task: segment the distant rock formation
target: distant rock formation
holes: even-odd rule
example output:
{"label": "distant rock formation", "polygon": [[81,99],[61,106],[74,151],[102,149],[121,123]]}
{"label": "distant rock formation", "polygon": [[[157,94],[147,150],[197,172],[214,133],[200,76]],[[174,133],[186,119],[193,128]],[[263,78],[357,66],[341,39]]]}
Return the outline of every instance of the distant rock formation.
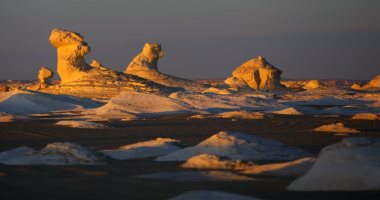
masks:
{"label": "distant rock formation", "polygon": [[54,76],[54,72],[48,68],[44,66],[42,66],[38,74],[38,79],[40,83],[44,83],[48,84],[50,83],[50,79]]}
{"label": "distant rock formation", "polygon": [[307,89],[305,90],[312,89],[317,89],[321,87],[323,85],[317,80],[311,80],[307,82],[303,87],[303,89]]}
{"label": "distant rock formation", "polygon": [[363,86],[358,85],[360,84],[354,83],[351,87],[352,89],[359,90],[376,90],[380,89],[380,74],[376,76],[372,79],[366,84]]}
{"label": "distant rock formation", "polygon": [[161,93],[166,91],[169,92],[178,91],[180,88],[170,88],[142,78],[137,76],[116,71],[105,67],[98,60],[93,60],[91,64],[88,64],[83,57],[90,52],[90,47],[84,40],[83,36],[77,33],[61,29],[53,29],[49,38],[51,45],[57,49],[57,72],[61,79],[61,84],[55,88],[46,88],[44,92],[59,94],[67,94],[84,97],[111,97],[119,94],[121,90],[130,91],[155,92]]}
{"label": "distant rock formation", "polygon": [[278,69],[269,63],[268,64],[267,60],[260,56],[252,59],[244,63],[232,72],[232,77],[227,78],[224,82],[234,88],[243,88],[247,86],[253,89],[258,90],[272,90],[282,88],[280,81],[281,79],[280,74],[281,76],[282,71]]}
{"label": "distant rock formation", "polygon": [[160,84],[171,87],[180,87],[193,90],[199,90],[204,89],[202,85],[190,80],[172,76],[162,73],[158,69],[157,63],[160,58],[164,56],[164,53],[161,48],[161,44],[151,43],[145,43],[142,52],[135,57],[126,68],[125,73],[135,75]]}

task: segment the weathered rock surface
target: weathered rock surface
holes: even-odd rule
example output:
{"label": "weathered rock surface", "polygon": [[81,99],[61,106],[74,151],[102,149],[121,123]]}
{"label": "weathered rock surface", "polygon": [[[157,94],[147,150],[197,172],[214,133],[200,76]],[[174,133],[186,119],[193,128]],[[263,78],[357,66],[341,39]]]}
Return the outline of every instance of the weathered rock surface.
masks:
{"label": "weathered rock surface", "polygon": [[50,83],[50,79],[54,76],[54,72],[48,68],[44,66],[43,65],[39,71],[38,75],[38,79],[40,83],[45,83],[49,84]]}
{"label": "weathered rock surface", "polygon": [[370,190],[380,190],[380,138],[360,137],[345,138],[339,143],[326,147],[322,150],[312,168],[303,176],[297,179],[290,184],[287,189],[291,190],[308,191],[318,191],[341,190],[347,191]]}
{"label": "weathered rock surface", "polygon": [[105,161],[105,157],[101,155],[94,151],[88,149],[77,144],[67,142],[61,143],[49,143],[46,147],[39,151],[34,150],[26,147],[19,148],[4,152],[0,153],[0,162],[4,164],[11,165],[86,165],[103,164]]}
{"label": "weathered rock surface", "polygon": [[360,85],[356,83],[351,86],[352,89],[361,90],[376,90],[380,89],[380,74],[376,76],[372,79],[366,84],[364,86],[360,86]]}
{"label": "weathered rock surface", "polygon": [[59,86],[46,88],[44,92],[59,94],[67,94],[84,97],[96,97],[101,98],[114,96],[124,90],[129,91],[155,92],[159,93],[167,91],[178,91],[178,88],[169,88],[164,86],[137,76],[114,71],[105,67],[95,59],[91,64],[88,64],[83,57],[90,52],[90,47],[84,40],[83,36],[77,33],[60,29],[54,29],[51,34],[49,40],[53,47],[57,48],[57,72],[61,79],[61,83]]}
{"label": "weathered rock surface", "polygon": [[195,146],[188,147],[163,156],[158,157],[156,161],[184,161],[195,155],[204,154],[210,154],[218,156],[224,156],[231,159],[244,161],[263,160],[292,160],[310,156],[310,154],[300,149],[286,145],[280,142],[263,138],[253,135],[237,132],[222,131],[213,135]]}
{"label": "weathered rock surface", "polygon": [[180,87],[188,89],[202,91],[200,90],[205,88],[202,85],[190,80],[172,76],[162,73],[158,69],[157,63],[160,58],[164,56],[164,54],[161,48],[161,44],[151,43],[145,43],[142,52],[135,57],[127,67],[125,71],[126,74],[130,74],[138,76],[166,86],[173,87]]}
{"label": "weathered rock surface", "polygon": [[232,72],[232,77],[226,78],[225,83],[229,85],[233,88],[242,88],[246,85],[251,88],[257,90],[271,90],[283,88],[280,82],[281,78],[280,76],[282,71],[278,69],[269,63],[268,64],[267,60],[260,56],[257,57],[252,59],[244,63]]}

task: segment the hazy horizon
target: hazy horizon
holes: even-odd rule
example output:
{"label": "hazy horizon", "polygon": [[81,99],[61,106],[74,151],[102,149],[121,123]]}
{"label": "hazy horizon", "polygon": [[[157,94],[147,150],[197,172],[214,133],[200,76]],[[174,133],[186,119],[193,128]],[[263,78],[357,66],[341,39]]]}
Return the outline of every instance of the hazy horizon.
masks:
{"label": "hazy horizon", "polygon": [[244,62],[259,55],[265,57],[269,62],[283,71],[282,77],[288,79],[342,79],[367,80],[380,73],[378,56],[380,52],[380,12],[380,1],[370,0],[303,1],[299,0],[277,1],[273,0],[263,1],[237,0],[179,1],[172,0],[154,1],[145,0],[133,1],[112,0],[101,2],[93,0],[72,1],[27,0],[17,1],[0,1],[1,46],[0,50],[1,60],[0,79],[36,79],[41,65],[56,70],[56,50],[47,42],[52,28],[62,28],[80,33],[91,46],[91,53],[85,57],[89,64],[94,57],[107,67],[122,71],[141,50],[145,42],[154,42],[161,43],[166,56],[157,63],[160,70],[169,74],[187,78],[197,79],[216,78],[220,79],[228,77],[235,68]]}

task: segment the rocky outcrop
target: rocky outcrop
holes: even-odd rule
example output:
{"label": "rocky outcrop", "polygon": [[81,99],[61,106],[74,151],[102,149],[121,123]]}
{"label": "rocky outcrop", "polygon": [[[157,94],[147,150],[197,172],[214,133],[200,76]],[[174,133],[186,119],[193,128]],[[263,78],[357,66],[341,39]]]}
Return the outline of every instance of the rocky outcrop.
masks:
{"label": "rocky outcrop", "polygon": [[38,74],[38,79],[40,83],[44,83],[48,84],[52,81],[49,80],[54,76],[54,72],[48,68],[44,66],[42,66]]}
{"label": "rocky outcrop", "polygon": [[54,29],[51,33],[49,40],[52,46],[57,49],[57,70],[58,74],[61,78],[61,82],[62,84],[74,81],[84,76],[87,71],[91,70],[92,67],[85,62],[84,56],[90,52],[90,48],[84,40],[83,36],[78,33],[73,32],[60,29]]}
{"label": "rocky outcrop", "polygon": [[351,87],[352,89],[359,90],[379,90],[380,88],[380,74],[376,76],[372,79],[366,84],[363,86],[358,85],[360,84],[354,83]]}
{"label": "rocky outcrop", "polygon": [[278,69],[269,63],[268,64],[267,60],[260,56],[257,57],[252,59],[244,63],[232,72],[232,77],[226,78],[225,83],[233,88],[239,88],[237,89],[243,88],[246,86],[256,90],[271,90],[283,88],[280,82],[281,78],[280,76],[282,71]]}
{"label": "rocky outcrop", "polygon": [[151,43],[145,43],[142,52],[135,57],[126,68],[125,73],[135,75],[143,78],[166,86],[173,87],[180,87],[192,90],[199,90],[206,89],[202,85],[190,80],[172,76],[162,73],[158,69],[157,63],[160,58],[164,56],[164,53],[161,48],[161,44]]}
{"label": "rocky outcrop", "polygon": [[45,92],[57,94],[68,94],[76,96],[87,97],[92,98],[96,97],[101,98],[108,98],[116,95],[123,91],[135,91],[160,93],[165,92],[169,93],[180,89],[178,88],[170,88],[131,74],[127,74],[104,67],[99,61],[93,60],[91,64],[88,64],[83,57],[90,52],[90,47],[84,40],[83,36],[77,33],[61,29],[54,29],[51,33],[49,40],[53,47],[57,48],[57,72],[61,79],[61,84],[56,87],[43,88]]}
{"label": "rocky outcrop", "polygon": [[317,158],[316,162],[310,170],[303,176],[297,179],[290,184],[286,189],[301,191],[349,191],[372,190],[380,190],[380,138],[360,137],[344,138],[341,142],[323,148]]}

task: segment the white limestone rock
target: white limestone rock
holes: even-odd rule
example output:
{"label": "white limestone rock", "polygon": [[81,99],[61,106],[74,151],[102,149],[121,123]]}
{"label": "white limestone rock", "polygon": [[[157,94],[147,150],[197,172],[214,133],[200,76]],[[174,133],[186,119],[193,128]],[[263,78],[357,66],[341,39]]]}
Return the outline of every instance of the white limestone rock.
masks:
{"label": "white limestone rock", "polygon": [[248,161],[255,160],[292,160],[304,157],[311,156],[307,152],[297,148],[288,146],[280,142],[256,136],[238,132],[222,131],[213,135],[197,145],[179,150],[157,158],[156,161],[184,161],[195,155],[204,154],[210,154],[218,156],[224,156],[236,160]]}
{"label": "white limestone rock", "polygon": [[334,123],[336,124],[323,125],[319,127],[314,129],[314,131],[323,132],[341,133],[359,133],[360,131],[356,129],[347,127],[345,127],[343,123]]}
{"label": "white limestone rock", "polygon": [[235,170],[248,169],[256,165],[253,163],[243,162],[240,160],[232,160],[226,157],[220,157],[215,155],[205,154],[200,154],[194,156],[187,159],[185,163],[181,165],[182,168],[186,168],[207,169],[227,169],[231,170],[231,169]]}
{"label": "white limestone rock", "polygon": [[56,125],[72,127],[73,128],[80,128],[95,129],[102,128],[106,128],[108,127],[104,125],[99,123],[86,121],[80,120],[63,120],[55,123]]}
{"label": "white limestone rock", "polygon": [[380,116],[374,113],[357,113],[359,114],[355,114],[352,118],[352,119],[357,120],[380,120]]}
{"label": "white limestone rock", "polygon": [[174,139],[168,138],[156,138],[158,139],[146,141],[133,144],[122,146],[116,149],[102,150],[101,152],[108,156],[118,160],[136,159],[141,158],[151,157],[158,156],[170,153],[175,151],[180,150],[179,141]]}
{"label": "white limestone rock", "polygon": [[169,88],[151,81],[132,75],[119,72],[106,68],[95,59],[91,64],[91,65],[86,62],[84,56],[90,52],[90,47],[84,40],[83,36],[78,33],[61,29],[53,29],[49,39],[51,45],[57,49],[57,72],[61,79],[61,83],[57,89],[49,88],[44,90],[44,92],[59,94],[67,94],[91,98],[98,97],[111,97],[117,95],[121,90],[134,91],[140,91],[160,93],[170,90],[170,92],[177,91],[180,89]]}
{"label": "white limestone rock", "polygon": [[310,89],[317,89],[321,87],[323,85],[317,80],[311,80],[307,82],[303,87],[303,89],[309,90]]}
{"label": "white limestone rock", "polygon": [[40,83],[44,83],[48,84],[52,81],[49,80],[54,76],[54,72],[48,68],[44,66],[42,66],[38,74],[38,79]]}
{"label": "white limestone rock", "polygon": [[247,120],[254,119],[263,119],[264,117],[264,115],[262,113],[258,112],[250,112],[243,110],[239,110],[241,111],[231,111],[219,113],[214,116],[226,119],[243,119]]}
{"label": "white limestone rock", "polygon": [[168,172],[160,172],[154,173],[138,176],[139,178],[146,179],[161,180],[165,180],[183,182],[195,182],[204,181],[208,182],[223,181],[254,181],[255,179],[244,175],[240,175],[232,172],[224,171],[210,170],[212,171],[190,171]]}
{"label": "white limestone rock", "polygon": [[158,69],[158,60],[164,56],[164,53],[161,48],[161,44],[153,43],[145,43],[142,52],[135,57],[126,68],[125,73],[135,75],[143,78],[166,86],[173,87],[179,87],[194,90],[202,91],[205,88],[200,84],[199,84],[194,81],[172,76],[162,73]]}
{"label": "white limestone rock", "polygon": [[238,88],[243,87],[247,85],[251,88],[257,90],[271,90],[283,88],[280,82],[281,78],[280,76],[282,71],[278,69],[269,63],[268,64],[267,60],[260,56],[252,59],[244,63],[233,71],[232,77],[226,79],[225,83],[233,87]]}
{"label": "white limestone rock", "polygon": [[20,148],[12,150],[7,152],[3,152],[2,154],[9,154],[13,156],[11,157],[8,156],[8,159],[0,159],[1,163],[9,165],[87,165],[104,164],[104,157],[96,152],[92,151],[77,144],[65,142],[66,143],[51,143],[41,150],[36,152],[30,149],[26,148],[20,149]]}
{"label": "white limestone rock", "polygon": [[376,76],[372,79],[366,84],[364,86],[360,86],[360,85],[356,83],[351,86],[352,89],[361,90],[376,90],[380,89],[380,74]]}
{"label": "white limestone rock", "polygon": [[272,111],[270,112],[274,114],[285,115],[302,115],[303,113],[299,111],[295,108],[294,107],[290,107],[282,110]]}
{"label": "white limestone rock", "polygon": [[298,177],[304,174],[312,167],[315,162],[315,158],[311,157],[305,157],[307,158],[303,158],[292,161],[281,163],[273,163],[269,164],[257,165],[251,167],[243,170],[240,173],[244,174],[257,175],[275,176],[288,177]]}
{"label": "white limestone rock", "polygon": [[305,191],[352,191],[375,190],[380,190],[380,138],[362,137],[344,138],[342,141],[324,148],[318,156],[316,162],[310,170],[303,176],[292,182],[287,188],[288,190]]}

